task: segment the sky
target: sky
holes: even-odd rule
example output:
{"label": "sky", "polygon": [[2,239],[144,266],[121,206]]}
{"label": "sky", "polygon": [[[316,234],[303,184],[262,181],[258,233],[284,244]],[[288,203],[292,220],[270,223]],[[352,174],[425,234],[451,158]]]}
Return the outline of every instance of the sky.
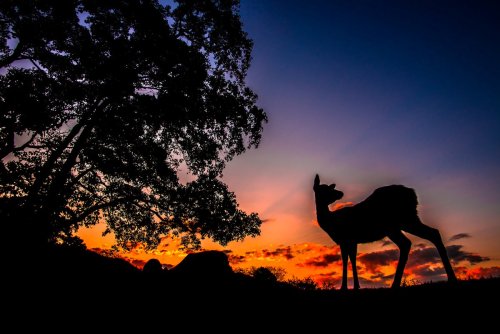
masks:
{"label": "sky", "polygon": [[[493,1],[299,1],[241,0],[240,12],[245,31],[254,42],[253,59],[247,79],[248,84],[259,96],[258,104],[267,112],[270,121],[265,125],[260,146],[235,158],[225,169],[223,179],[236,195],[242,210],[258,213],[263,220],[261,236],[221,247],[208,241],[203,243],[203,249],[218,249],[226,252],[234,268],[269,266],[285,268],[288,277],[310,277],[320,283],[338,286],[341,276],[340,248],[316,224],[313,187],[314,176],[319,173],[322,183],[335,183],[345,194],[340,204],[360,202],[378,187],[391,184],[402,184],[415,189],[419,200],[419,215],[425,224],[439,229],[457,274],[461,278],[500,275],[500,88],[500,4]],[[358,266],[362,287],[390,285],[398,258],[398,251],[394,244],[385,240],[358,247]],[[421,282],[446,278],[437,253],[426,240],[408,235],[413,243],[405,274],[407,282]],[[145,252],[141,247],[120,255],[140,267],[150,258],[158,258],[167,268],[176,265],[187,254],[179,250],[177,241],[167,241],[154,252]],[[79,231],[89,248],[100,250],[108,249],[113,239],[100,237],[101,227]]]}

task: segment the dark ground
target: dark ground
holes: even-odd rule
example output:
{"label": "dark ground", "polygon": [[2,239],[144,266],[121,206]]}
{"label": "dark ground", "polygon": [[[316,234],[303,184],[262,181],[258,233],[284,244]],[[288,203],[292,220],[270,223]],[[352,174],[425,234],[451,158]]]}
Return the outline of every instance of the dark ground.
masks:
{"label": "dark ground", "polygon": [[452,285],[445,282],[425,284],[397,289],[362,289],[357,291],[323,290],[301,290],[286,284],[258,280],[241,274],[209,270],[205,267],[189,272],[173,270],[147,274],[136,269],[123,260],[103,258],[95,253],[52,253],[41,275],[26,276],[6,291],[13,299],[3,300],[9,311],[3,315],[8,320],[15,320],[20,329],[29,329],[70,332],[109,331],[141,331],[156,329],[174,329],[178,332],[267,332],[292,332],[318,330],[329,332],[372,330],[378,332],[424,331],[433,333],[438,330],[480,333],[485,331],[496,332],[500,318],[500,278],[461,281]]}

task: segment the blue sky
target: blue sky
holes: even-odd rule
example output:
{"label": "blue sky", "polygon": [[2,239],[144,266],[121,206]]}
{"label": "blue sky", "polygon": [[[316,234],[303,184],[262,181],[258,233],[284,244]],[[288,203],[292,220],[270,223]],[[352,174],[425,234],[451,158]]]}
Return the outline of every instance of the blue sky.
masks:
{"label": "blue sky", "polygon": [[[421,216],[429,225],[441,228],[444,238],[465,231],[473,236],[465,242],[470,248],[498,259],[500,252],[497,242],[500,235],[500,110],[500,6],[491,2],[391,1],[279,1],[242,0],[241,15],[245,30],[255,43],[248,83],[259,95],[259,104],[267,111],[269,118],[260,148],[246,153],[229,164],[224,178],[244,206],[283,228],[296,228],[278,217],[296,217],[297,233],[308,233],[302,225],[314,218],[312,182],[315,173],[319,173],[326,182],[335,182],[346,194],[345,201],[359,202],[377,187],[392,183],[402,183],[414,188],[419,195]],[[273,193],[264,205],[255,197],[264,192]],[[263,227],[263,237],[268,228],[281,243],[279,228]],[[275,239],[270,231],[266,241]]]}

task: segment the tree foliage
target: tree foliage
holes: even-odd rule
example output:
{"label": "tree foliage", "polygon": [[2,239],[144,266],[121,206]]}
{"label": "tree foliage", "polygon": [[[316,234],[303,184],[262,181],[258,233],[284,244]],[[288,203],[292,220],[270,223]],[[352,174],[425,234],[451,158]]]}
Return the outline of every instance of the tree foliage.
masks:
{"label": "tree foliage", "polygon": [[[239,209],[235,196],[220,179],[225,163],[250,148],[258,146],[266,113],[256,105],[257,96],[244,82],[251,58],[252,42],[242,28],[236,0],[178,0],[171,6],[164,6],[155,0],[114,1],[110,0],[7,0],[0,3],[0,176],[1,214],[26,228],[41,242],[73,242],[78,227],[107,222],[107,232],[113,232],[119,245],[127,247],[139,242],[154,248],[164,236],[180,237],[185,246],[198,247],[201,238],[209,237],[222,244],[260,234],[261,221],[256,213],[247,214]],[[183,167],[191,174],[193,181],[184,183],[179,180],[178,172]]]}
{"label": "tree foliage", "polygon": [[257,267],[253,266],[248,268],[242,268],[238,269],[238,272],[254,278],[261,282],[275,283],[276,282],[285,282],[286,271],[283,267],[269,266],[261,266]]}

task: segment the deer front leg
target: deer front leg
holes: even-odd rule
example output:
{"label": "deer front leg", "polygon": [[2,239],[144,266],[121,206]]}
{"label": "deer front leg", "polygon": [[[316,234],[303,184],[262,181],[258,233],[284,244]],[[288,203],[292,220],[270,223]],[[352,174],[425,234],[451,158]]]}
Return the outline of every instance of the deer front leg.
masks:
{"label": "deer front leg", "polygon": [[340,245],[341,250],[342,264],[343,267],[342,272],[342,282],[341,289],[343,290],[347,290],[348,288],[347,281],[347,277],[348,271],[347,273],[348,259],[348,249],[346,245],[342,244],[343,245]]}
{"label": "deer front leg", "polygon": [[357,272],[356,262],[357,248],[357,244],[353,244],[348,246],[348,252],[351,263],[352,268],[354,285],[354,289],[359,289],[360,287]]}
{"label": "deer front leg", "polygon": [[399,248],[400,252],[399,258],[395,275],[391,288],[399,288],[401,283],[402,278],[405,266],[408,259],[408,255],[411,247],[411,241],[400,231],[396,232],[398,233],[394,233],[388,236]]}

